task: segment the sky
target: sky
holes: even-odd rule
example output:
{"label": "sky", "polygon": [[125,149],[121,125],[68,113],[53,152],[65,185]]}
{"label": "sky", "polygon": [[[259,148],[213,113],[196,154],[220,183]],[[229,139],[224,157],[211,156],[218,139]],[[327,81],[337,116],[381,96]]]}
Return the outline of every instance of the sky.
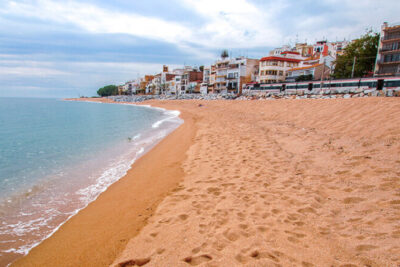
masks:
{"label": "sky", "polygon": [[325,38],[330,41],[355,39],[365,33],[369,28],[379,32],[382,22],[399,23],[400,0],[322,0],[318,1],[304,0],[143,0],[59,0],[26,0],[16,1],[0,0],[0,96],[27,97],[63,97],[94,96],[99,87],[110,84],[120,84],[147,74],[154,74],[161,71],[163,63],[175,69],[184,65],[200,66],[213,64],[223,49],[227,49],[232,56],[247,56],[251,58],[260,58],[268,54],[271,49],[287,44],[294,45],[296,41],[312,43]]}

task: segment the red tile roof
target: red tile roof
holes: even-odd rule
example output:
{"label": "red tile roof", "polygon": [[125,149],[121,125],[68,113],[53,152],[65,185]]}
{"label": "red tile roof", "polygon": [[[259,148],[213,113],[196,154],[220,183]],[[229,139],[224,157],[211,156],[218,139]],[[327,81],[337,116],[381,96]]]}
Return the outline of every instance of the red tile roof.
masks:
{"label": "red tile roof", "polygon": [[271,56],[267,57],[264,57],[259,60],[262,61],[278,61],[295,62],[299,62],[302,60],[297,59],[281,57]]}

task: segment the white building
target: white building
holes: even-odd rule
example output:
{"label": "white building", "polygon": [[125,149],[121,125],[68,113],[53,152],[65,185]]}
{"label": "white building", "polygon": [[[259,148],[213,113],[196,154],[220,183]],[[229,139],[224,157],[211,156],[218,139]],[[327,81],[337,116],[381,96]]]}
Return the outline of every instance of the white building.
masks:
{"label": "white building", "polygon": [[[241,93],[242,85],[252,81],[256,81],[258,72],[258,65],[259,61],[257,59],[253,59],[242,57],[236,58],[226,58],[216,61],[215,66],[215,79],[213,91],[215,92],[228,93],[226,92],[237,93]],[[210,82],[213,78],[211,72],[210,74]]]}
{"label": "white building", "polygon": [[132,80],[127,82],[122,86],[123,92],[123,93],[131,95],[132,94],[136,94],[139,89],[140,85],[140,80],[138,79],[136,80]]}
{"label": "white building", "polygon": [[260,60],[259,67],[259,83],[271,83],[284,81],[286,78],[286,74],[288,70],[299,66],[301,60],[295,58],[280,56],[268,56],[270,57],[265,57]]}

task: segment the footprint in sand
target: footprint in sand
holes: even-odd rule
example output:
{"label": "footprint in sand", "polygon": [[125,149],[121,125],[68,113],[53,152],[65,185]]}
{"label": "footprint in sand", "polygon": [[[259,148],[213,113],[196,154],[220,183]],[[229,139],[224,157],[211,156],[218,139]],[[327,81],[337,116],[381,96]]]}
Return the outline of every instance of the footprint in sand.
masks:
{"label": "footprint in sand", "polygon": [[344,204],[353,204],[361,202],[365,200],[364,198],[356,197],[347,197],[349,198],[345,198],[343,201]]}
{"label": "footprint in sand", "polygon": [[212,260],[212,257],[210,255],[204,254],[205,255],[195,256],[196,257],[191,256],[184,258],[183,261],[193,266],[196,266],[205,262]]}
{"label": "footprint in sand", "polygon": [[129,260],[119,263],[119,266],[122,267],[139,266],[143,266],[150,262],[150,258],[145,258],[141,259],[133,259]]}
{"label": "footprint in sand", "polygon": [[358,245],[356,248],[357,251],[369,251],[374,249],[378,247],[371,245],[364,244],[362,245]]}

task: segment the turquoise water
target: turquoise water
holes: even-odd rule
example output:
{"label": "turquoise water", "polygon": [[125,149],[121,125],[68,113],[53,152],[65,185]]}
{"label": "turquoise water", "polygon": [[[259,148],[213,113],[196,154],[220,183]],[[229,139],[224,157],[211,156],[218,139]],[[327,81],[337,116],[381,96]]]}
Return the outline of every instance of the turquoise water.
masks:
{"label": "turquoise water", "polygon": [[93,200],[111,184],[124,175],[136,158],[142,154],[181,123],[177,117],[178,113],[158,109],[125,105],[64,101],[53,99],[34,99],[0,98],[0,257],[13,259],[19,254],[24,254],[33,246],[51,234],[67,219]]}

